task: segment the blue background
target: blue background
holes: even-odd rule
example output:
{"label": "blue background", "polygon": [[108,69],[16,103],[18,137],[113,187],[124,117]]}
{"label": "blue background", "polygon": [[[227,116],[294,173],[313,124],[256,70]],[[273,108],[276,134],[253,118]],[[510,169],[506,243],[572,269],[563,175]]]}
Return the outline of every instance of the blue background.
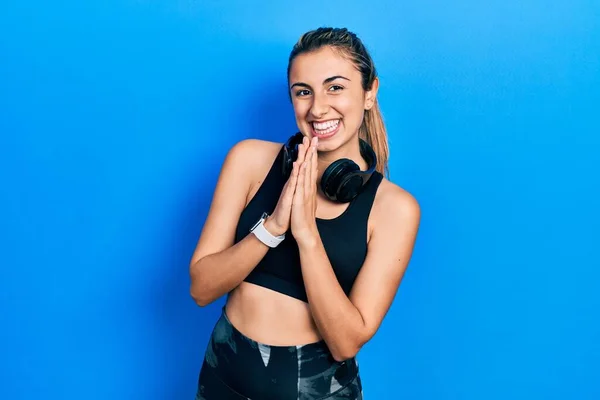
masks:
{"label": "blue background", "polygon": [[376,336],[359,355],[367,399],[600,399],[600,296],[599,292],[600,164],[600,4],[596,1],[391,1],[269,2],[167,0],[6,1],[0,7],[0,324],[0,399],[192,399],[206,342],[223,300],[199,309],[189,296],[188,263],[203,223],[223,158],[234,142],[250,137],[282,141],[296,129],[286,90],[285,72],[289,50],[302,32],[322,25],[345,26],[359,34],[371,51],[381,76],[380,103],[390,134],[392,180],[412,193],[422,205],[422,223],[412,262],[392,308]]}

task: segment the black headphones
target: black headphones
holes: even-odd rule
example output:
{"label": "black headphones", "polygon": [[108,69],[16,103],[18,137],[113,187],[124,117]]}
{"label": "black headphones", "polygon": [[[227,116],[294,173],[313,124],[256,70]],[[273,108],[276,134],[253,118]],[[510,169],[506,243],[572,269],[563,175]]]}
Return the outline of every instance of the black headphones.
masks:
{"label": "black headphones", "polygon": [[[358,165],[352,160],[345,158],[337,160],[330,164],[324,172],[321,179],[320,185],[323,192],[330,200],[342,203],[346,203],[351,201],[361,192],[363,187],[369,180],[376,169],[377,159],[375,152],[369,144],[360,138],[360,151],[362,156],[367,162],[369,166],[366,171],[361,171]],[[291,173],[293,162],[297,159],[298,153],[298,146],[302,143],[303,137],[303,133],[299,132],[292,136],[286,141],[283,151],[282,174],[287,179]]]}

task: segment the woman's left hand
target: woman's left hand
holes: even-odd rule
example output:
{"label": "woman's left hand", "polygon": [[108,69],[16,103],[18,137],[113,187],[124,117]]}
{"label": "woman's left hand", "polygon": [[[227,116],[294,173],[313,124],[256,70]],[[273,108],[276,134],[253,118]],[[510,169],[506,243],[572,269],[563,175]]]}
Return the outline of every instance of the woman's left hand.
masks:
{"label": "woman's left hand", "polygon": [[317,165],[317,151],[318,137],[313,137],[310,145],[305,156],[299,172],[295,191],[293,199],[291,215],[291,231],[296,241],[300,245],[314,243],[319,235],[316,223],[317,187],[316,182],[318,174]]}

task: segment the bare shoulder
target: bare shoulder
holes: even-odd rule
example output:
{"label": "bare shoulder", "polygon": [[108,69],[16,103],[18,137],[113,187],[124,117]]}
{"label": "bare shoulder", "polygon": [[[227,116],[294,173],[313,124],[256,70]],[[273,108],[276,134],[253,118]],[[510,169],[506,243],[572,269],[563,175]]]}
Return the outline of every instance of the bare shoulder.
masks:
{"label": "bare shoulder", "polygon": [[258,139],[243,139],[232,146],[227,155],[225,163],[231,165],[234,170],[239,174],[243,174],[249,184],[258,177],[262,175],[266,166],[270,167],[282,146],[281,143],[274,142]]}
{"label": "bare shoulder", "polygon": [[226,164],[233,164],[232,169],[238,172],[234,174],[236,181],[242,179],[247,188],[246,197],[246,204],[256,191],[256,190],[264,180],[283,145],[282,143],[275,142],[251,138],[253,139],[244,139],[236,143],[230,150],[227,156]]}
{"label": "bare shoulder", "polygon": [[413,195],[403,188],[385,178],[383,178],[373,204],[372,214],[374,221],[374,227],[381,226],[393,227],[394,225],[401,224],[405,227],[410,226],[413,230],[418,227],[420,219],[420,206],[417,200]]}
{"label": "bare shoulder", "polygon": [[254,166],[259,167],[270,160],[273,161],[283,144],[275,142],[251,138],[249,139],[244,139],[236,143],[229,151],[227,157],[229,159],[236,164],[243,165],[245,166],[247,172],[254,170]]}

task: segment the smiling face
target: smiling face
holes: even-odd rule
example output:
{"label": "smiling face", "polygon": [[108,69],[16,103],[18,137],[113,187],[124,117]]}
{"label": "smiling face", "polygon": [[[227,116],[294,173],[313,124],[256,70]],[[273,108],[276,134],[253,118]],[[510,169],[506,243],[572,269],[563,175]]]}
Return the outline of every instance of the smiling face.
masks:
{"label": "smiling face", "polygon": [[293,60],[289,75],[290,92],[298,128],[304,135],[310,138],[314,136],[319,136],[319,151],[332,151],[344,146],[358,136],[358,132],[364,117],[364,110],[371,108],[377,89],[376,83],[370,91],[363,91],[361,74],[350,60],[330,47],[326,46],[315,51],[300,54]]}

